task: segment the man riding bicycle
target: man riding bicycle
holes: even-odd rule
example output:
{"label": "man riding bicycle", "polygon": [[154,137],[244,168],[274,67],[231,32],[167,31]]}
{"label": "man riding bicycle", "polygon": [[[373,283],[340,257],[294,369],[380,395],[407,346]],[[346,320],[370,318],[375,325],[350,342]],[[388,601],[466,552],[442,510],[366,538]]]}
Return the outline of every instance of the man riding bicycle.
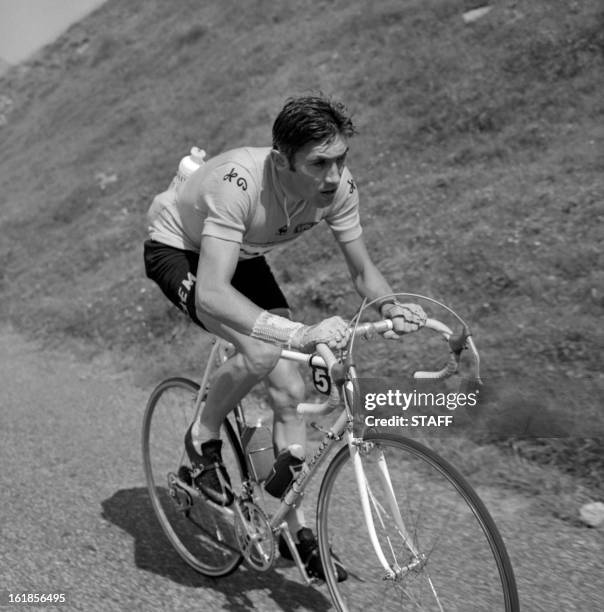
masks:
{"label": "man riding bicycle", "polygon": [[[278,453],[295,444],[306,445],[306,430],[304,420],[296,413],[296,407],[304,398],[305,386],[296,364],[279,358],[281,347],[312,351],[319,341],[336,350],[345,347],[349,337],[348,324],[339,317],[332,317],[310,326],[292,320],[289,306],[275,279],[264,256],[275,247],[303,236],[306,231],[325,220],[343,253],[358,294],[371,300],[394,292],[369,257],[362,235],[357,187],[345,163],[350,139],[356,130],[343,105],[318,95],[288,99],[272,126],[273,147],[232,149],[207,161],[179,189],[172,188],[156,196],[148,213],[150,239],[145,242],[146,274],[158,284],[167,297],[201,327],[235,345],[238,353],[219,368],[200,416],[187,431],[184,445],[194,470],[194,482],[204,495],[219,505],[229,505],[233,499],[221,454],[220,426],[229,412],[260,380],[265,380],[273,413],[273,442]],[[287,521],[309,574],[324,578],[314,533],[306,526],[301,508],[291,510]],[[387,337],[395,337],[419,329],[425,322],[425,314],[419,306],[388,300],[378,304],[382,316],[393,320],[393,329]],[[280,541],[281,555],[291,559],[291,553]],[[339,579],[346,579],[345,569],[338,567]]]}

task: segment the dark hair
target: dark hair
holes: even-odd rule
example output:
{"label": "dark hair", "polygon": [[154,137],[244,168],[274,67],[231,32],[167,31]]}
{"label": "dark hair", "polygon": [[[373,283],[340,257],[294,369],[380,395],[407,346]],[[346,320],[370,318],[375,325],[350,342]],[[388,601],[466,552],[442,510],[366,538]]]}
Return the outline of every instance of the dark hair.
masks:
{"label": "dark hair", "polygon": [[291,170],[295,169],[293,163],[296,152],[310,142],[326,141],[333,138],[338,134],[349,136],[356,134],[356,129],[343,104],[329,99],[324,95],[292,98],[288,99],[274,122],[272,130],[273,147],[284,154],[288,160]]}

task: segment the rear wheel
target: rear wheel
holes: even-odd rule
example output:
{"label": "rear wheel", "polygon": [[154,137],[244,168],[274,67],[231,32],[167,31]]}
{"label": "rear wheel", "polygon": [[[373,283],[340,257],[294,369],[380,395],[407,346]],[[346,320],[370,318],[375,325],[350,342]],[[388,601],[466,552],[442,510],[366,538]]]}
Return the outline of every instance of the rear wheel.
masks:
{"label": "rear wheel", "polygon": [[[177,552],[189,565],[204,575],[215,577],[225,576],[234,571],[243,560],[237,545],[232,507],[222,508],[209,501],[192,485],[190,475],[190,463],[184,450],[184,435],[195,415],[195,407],[199,389],[199,384],[184,378],[173,378],[164,381],[157,386],[150,396],[144,418],[142,443],[145,474],[153,509],[166,535]],[[230,477],[234,491],[240,491],[245,472],[243,457],[238,439],[230,423],[225,421],[221,430],[223,460]]]}
{"label": "rear wheel", "polygon": [[[501,537],[489,513],[470,485],[446,460],[417,442],[394,435],[375,433],[367,434],[359,446],[371,510],[379,542],[391,570],[390,576],[379,561],[369,537],[357,487],[355,471],[348,447],[341,449],[328,467],[320,490],[318,506],[318,532],[321,554],[332,598],[338,610],[397,610],[514,612],[518,610],[518,600],[512,568]],[[346,581],[338,583],[334,571],[327,558],[330,546],[340,558],[350,575]],[[389,504],[388,486],[384,477],[384,465],[388,472],[397,504]],[[403,520],[397,520],[397,507]]]}

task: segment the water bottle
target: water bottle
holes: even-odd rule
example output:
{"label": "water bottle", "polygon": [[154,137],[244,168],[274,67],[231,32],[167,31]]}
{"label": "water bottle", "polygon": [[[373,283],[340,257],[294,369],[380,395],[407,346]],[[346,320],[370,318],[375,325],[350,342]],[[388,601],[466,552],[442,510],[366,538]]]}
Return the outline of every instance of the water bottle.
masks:
{"label": "water bottle", "polygon": [[179,164],[178,170],[170,185],[170,190],[178,190],[182,186],[192,173],[196,171],[205,161],[206,152],[198,147],[193,147],[190,152],[190,154],[182,158]]}
{"label": "water bottle", "polygon": [[286,449],[280,452],[277,458],[270,474],[265,483],[265,490],[274,497],[281,498],[298,473],[302,468],[305,459],[303,446],[296,444],[292,444]]}
{"label": "water bottle", "polygon": [[267,427],[262,425],[261,419],[258,419],[256,426],[246,426],[242,434],[242,444],[247,458],[248,466],[254,478],[258,482],[266,480],[271,472],[274,461],[274,451],[271,430]]}

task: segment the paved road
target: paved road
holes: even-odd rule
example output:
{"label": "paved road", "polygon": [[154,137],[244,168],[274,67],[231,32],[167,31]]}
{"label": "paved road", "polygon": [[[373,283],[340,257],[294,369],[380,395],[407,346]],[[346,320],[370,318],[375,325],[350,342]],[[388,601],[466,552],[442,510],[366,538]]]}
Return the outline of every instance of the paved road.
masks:
{"label": "paved road", "polygon": [[[243,568],[222,582],[203,578],[183,564],[167,543],[154,518],[144,486],[139,443],[142,412],[149,390],[134,387],[129,374],[115,370],[108,359],[94,364],[83,363],[66,354],[41,350],[6,329],[0,331],[0,454],[2,470],[0,477],[0,590],[7,588],[15,592],[67,592],[67,610],[250,610],[294,612],[331,609],[326,587],[303,587],[294,569],[283,565],[264,575]],[[589,612],[604,609],[604,532],[575,527],[534,511],[530,499],[493,489],[482,490],[506,539],[517,574],[523,610],[551,612],[559,610]]]}

